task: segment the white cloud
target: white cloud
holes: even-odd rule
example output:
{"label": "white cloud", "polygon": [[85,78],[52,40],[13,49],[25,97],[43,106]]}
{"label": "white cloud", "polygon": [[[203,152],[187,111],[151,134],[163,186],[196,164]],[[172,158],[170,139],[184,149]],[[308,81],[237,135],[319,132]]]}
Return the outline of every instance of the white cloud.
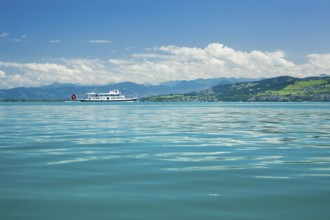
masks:
{"label": "white cloud", "polygon": [[22,35],[18,38],[14,38],[13,41],[17,43],[22,42],[29,42],[27,40],[27,36],[26,35]]}
{"label": "white cloud", "polygon": [[57,44],[61,43],[61,40],[55,39],[57,40],[50,40],[50,43]]}
{"label": "white cloud", "polygon": [[3,38],[7,37],[9,34],[5,32],[4,33],[0,33],[0,37]]}
{"label": "white cloud", "polygon": [[[217,43],[213,43],[204,48],[169,46],[164,46],[148,50],[152,53],[131,54],[133,59],[130,63],[125,63],[123,59],[123,66],[117,59],[114,70],[121,72],[126,72],[132,75],[140,76],[149,83],[161,82],[166,80],[203,78],[220,77],[271,77],[281,75],[293,74],[297,65],[285,59],[285,55],[283,51],[267,52],[254,51],[248,52],[237,51],[233,49]],[[152,77],[146,78],[147,73],[151,73]]]}
{"label": "white cloud", "polygon": [[309,65],[317,67],[323,69],[329,69],[330,67],[330,54],[311,54],[307,56],[309,59],[308,65],[309,63]]}
{"label": "white cloud", "polygon": [[5,78],[6,77],[6,73],[4,71],[0,70],[0,78]]}
{"label": "white cloud", "polygon": [[113,42],[109,40],[90,40],[87,42],[91,43],[102,44],[110,44]]}
{"label": "white cloud", "polygon": [[306,56],[308,60],[308,62],[302,65],[298,66],[298,68],[297,75],[304,76],[312,75],[329,74],[330,72],[330,53],[328,54],[310,54]]}
{"label": "white cloud", "polygon": [[35,86],[49,84],[55,82],[59,82],[64,83],[68,82],[84,84],[104,84],[112,82],[130,81],[140,83],[148,83],[155,84],[166,81],[173,80],[189,80],[199,78],[228,77],[272,77],[286,75],[301,77],[317,75],[324,73],[330,73],[330,54],[313,54],[307,55],[307,63],[299,65],[292,62],[287,59],[284,52],[280,50],[271,52],[255,51],[246,52],[233,49],[217,43],[212,43],[203,48],[192,47],[166,46],[158,47],[146,50],[145,53],[135,53],[125,59],[118,59],[114,58],[106,60],[102,59],[53,59],[43,63],[28,63],[0,62],[0,68],[6,68],[5,78],[0,81],[0,88],[6,88],[20,86]]}
{"label": "white cloud", "polygon": [[109,62],[95,59],[68,59],[62,58],[60,59],[54,59],[50,62],[44,63],[27,63],[5,62],[0,62],[0,66],[11,70],[12,74],[7,73],[6,81],[0,81],[0,88],[7,88],[21,86],[36,86],[50,84],[54,82],[67,83],[67,82],[83,84],[105,84],[109,82],[117,82],[121,80],[116,75],[112,74],[110,69],[103,64]]}
{"label": "white cloud", "polygon": [[[13,69],[15,74],[11,74],[7,73],[6,82],[7,87],[14,87],[15,85],[20,86],[36,86],[40,85],[49,84],[53,82],[67,82],[71,80],[73,75],[78,72],[63,65],[55,63],[26,63],[4,62],[0,62],[0,66],[9,69]],[[0,86],[3,84],[0,81]]]}
{"label": "white cloud", "polygon": [[135,63],[133,62],[128,60],[118,59],[111,59],[110,58],[109,63],[116,65],[129,65]]}
{"label": "white cloud", "polygon": [[39,72],[44,73],[55,72],[60,71],[64,73],[68,73],[70,72],[65,66],[53,63],[23,63],[5,62],[0,62],[0,66],[6,67],[10,67],[17,68],[23,70],[30,70]]}

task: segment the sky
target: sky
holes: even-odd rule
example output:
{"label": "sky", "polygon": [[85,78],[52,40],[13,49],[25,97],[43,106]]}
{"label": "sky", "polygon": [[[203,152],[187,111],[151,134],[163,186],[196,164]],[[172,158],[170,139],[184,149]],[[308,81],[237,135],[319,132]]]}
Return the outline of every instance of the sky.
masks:
{"label": "sky", "polygon": [[0,89],[5,89],[23,86],[30,87],[59,83],[71,83],[85,85],[98,85],[127,81],[148,84],[156,84],[167,81],[203,78],[233,77],[264,78],[286,75],[297,77],[317,76],[321,74],[330,74],[330,0],[325,0],[0,0]]}

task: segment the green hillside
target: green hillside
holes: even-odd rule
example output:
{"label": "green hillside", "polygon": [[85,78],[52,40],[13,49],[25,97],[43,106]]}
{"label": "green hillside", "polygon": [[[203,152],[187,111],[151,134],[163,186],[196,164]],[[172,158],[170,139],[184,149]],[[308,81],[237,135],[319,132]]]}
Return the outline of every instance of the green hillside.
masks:
{"label": "green hillside", "polygon": [[183,94],[175,94],[150,97],[143,100],[144,101],[188,101],[206,101],[210,102],[225,101],[330,101],[330,77],[311,77],[302,79],[285,76],[251,82],[230,84],[217,86],[203,91]]}

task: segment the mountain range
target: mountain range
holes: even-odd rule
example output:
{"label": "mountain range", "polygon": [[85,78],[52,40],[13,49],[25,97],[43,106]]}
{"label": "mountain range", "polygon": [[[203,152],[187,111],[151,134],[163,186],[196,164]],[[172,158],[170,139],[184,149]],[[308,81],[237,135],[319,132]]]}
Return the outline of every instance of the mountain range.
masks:
{"label": "mountain range", "polygon": [[259,81],[235,83],[223,85],[219,85],[200,91],[182,94],[174,94],[150,97],[142,99],[142,101],[164,102],[190,102],[197,101],[201,102],[238,101],[317,101],[330,101],[330,76],[322,75],[318,77],[297,78],[286,76],[260,80]]}
{"label": "mountain range", "polygon": [[130,82],[112,83],[105,85],[91,86],[84,86],[72,84],[66,84],[54,83],[50,85],[30,88],[20,87],[9,89],[0,89],[0,100],[5,101],[7,100],[12,101],[52,101],[69,100],[73,93],[82,98],[86,92],[106,92],[113,89],[118,89],[125,95],[133,95],[138,97],[141,101],[156,102],[188,102],[197,101],[201,102],[236,101],[330,101],[330,76],[326,75],[321,75],[317,77],[297,78],[286,76],[264,79],[238,78],[220,78],[173,81],[165,82],[158,85],[147,85]]}
{"label": "mountain range", "polygon": [[46,86],[34,87],[20,87],[9,89],[0,89],[0,100],[24,101],[25,100],[45,100],[49,101],[64,100],[69,100],[72,94],[76,94],[78,98],[82,98],[86,92],[107,92],[113,89],[118,89],[125,95],[133,95],[139,98],[168,94],[193,92],[203,90],[219,85],[234,83],[254,81],[258,79],[244,78],[212,78],[210,79],[199,79],[187,81],[188,80],[173,81],[165,82],[158,85],[147,85],[130,82],[112,83],[105,85],[94,85],[86,86],[71,84],[54,83]]}

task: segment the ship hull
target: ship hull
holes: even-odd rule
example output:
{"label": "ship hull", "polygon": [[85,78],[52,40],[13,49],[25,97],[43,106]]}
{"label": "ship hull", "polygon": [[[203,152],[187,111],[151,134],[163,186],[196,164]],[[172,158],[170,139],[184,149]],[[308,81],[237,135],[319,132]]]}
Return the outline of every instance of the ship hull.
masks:
{"label": "ship hull", "polygon": [[137,98],[127,98],[125,99],[114,99],[110,100],[112,99],[106,100],[99,100],[87,99],[82,99],[77,101],[84,102],[132,102],[137,101]]}

